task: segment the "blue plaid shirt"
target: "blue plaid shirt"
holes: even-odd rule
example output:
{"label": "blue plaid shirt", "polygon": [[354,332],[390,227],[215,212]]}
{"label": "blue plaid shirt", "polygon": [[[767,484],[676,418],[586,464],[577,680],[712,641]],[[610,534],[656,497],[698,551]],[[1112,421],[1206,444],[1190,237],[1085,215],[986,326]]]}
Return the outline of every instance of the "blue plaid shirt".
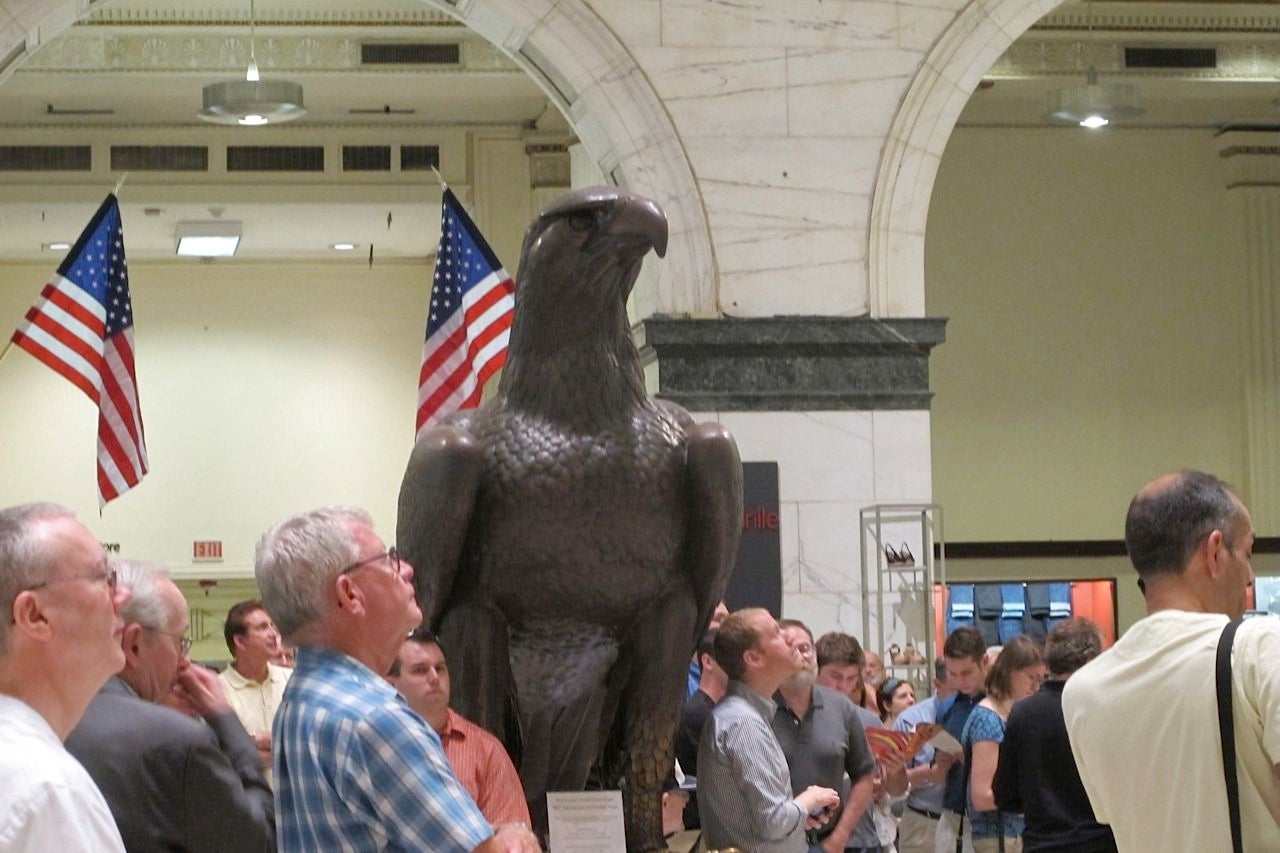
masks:
{"label": "blue plaid shirt", "polygon": [[309,645],[298,650],[295,672],[287,687],[273,725],[275,796],[280,853],[313,853],[317,851],[472,851],[494,832],[455,777],[436,733],[413,711],[390,685],[352,657]]}

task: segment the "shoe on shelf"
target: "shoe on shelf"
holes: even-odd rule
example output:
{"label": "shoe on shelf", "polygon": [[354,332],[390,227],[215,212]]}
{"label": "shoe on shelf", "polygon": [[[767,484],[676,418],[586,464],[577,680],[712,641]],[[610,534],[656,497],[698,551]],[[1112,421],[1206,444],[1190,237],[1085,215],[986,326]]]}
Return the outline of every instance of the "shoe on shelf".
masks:
{"label": "shoe on shelf", "polygon": [[884,551],[888,565],[893,566],[899,565],[903,559],[899,553],[890,545],[884,545]]}
{"label": "shoe on shelf", "polygon": [[900,562],[905,565],[915,566],[915,559],[907,544],[904,541],[898,551]]}
{"label": "shoe on shelf", "polygon": [[904,663],[920,665],[927,663],[925,657],[916,647],[913,642],[908,642],[903,652]]}
{"label": "shoe on shelf", "polygon": [[[905,655],[896,642],[889,647],[889,653],[891,661],[894,665],[904,665],[910,662],[906,653]],[[909,644],[908,649],[911,649]]]}

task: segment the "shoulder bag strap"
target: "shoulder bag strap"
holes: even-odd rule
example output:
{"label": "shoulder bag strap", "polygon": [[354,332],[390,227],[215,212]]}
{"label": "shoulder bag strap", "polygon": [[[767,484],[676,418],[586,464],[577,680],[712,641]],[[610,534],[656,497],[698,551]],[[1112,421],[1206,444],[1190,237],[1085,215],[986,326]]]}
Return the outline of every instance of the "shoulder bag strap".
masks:
{"label": "shoulder bag strap", "polygon": [[1238,780],[1237,776],[1232,699],[1231,656],[1235,633],[1241,622],[1238,618],[1229,622],[1223,630],[1217,647],[1215,667],[1218,718],[1232,842],[1233,853],[1243,853]]}

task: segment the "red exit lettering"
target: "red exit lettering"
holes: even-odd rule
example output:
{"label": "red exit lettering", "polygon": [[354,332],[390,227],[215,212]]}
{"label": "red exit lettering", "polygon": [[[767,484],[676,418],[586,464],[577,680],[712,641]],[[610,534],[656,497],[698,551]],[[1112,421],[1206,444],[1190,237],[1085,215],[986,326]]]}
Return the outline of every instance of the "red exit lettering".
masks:
{"label": "red exit lettering", "polygon": [[217,561],[223,559],[222,542],[217,540],[209,540],[205,541],[193,541],[193,559],[197,561]]}

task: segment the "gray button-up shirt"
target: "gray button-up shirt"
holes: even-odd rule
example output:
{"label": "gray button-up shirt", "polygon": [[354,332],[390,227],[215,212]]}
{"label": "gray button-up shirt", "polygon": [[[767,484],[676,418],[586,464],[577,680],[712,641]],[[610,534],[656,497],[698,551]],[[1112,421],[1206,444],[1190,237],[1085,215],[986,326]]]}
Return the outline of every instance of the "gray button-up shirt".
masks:
{"label": "gray button-up shirt", "polygon": [[705,843],[708,848],[737,847],[748,853],[805,853],[807,847],[804,830],[807,814],[793,799],[787,761],[770,725],[776,708],[775,703],[738,681],[730,681],[725,696],[712,711],[703,729],[698,750],[698,801]]}

